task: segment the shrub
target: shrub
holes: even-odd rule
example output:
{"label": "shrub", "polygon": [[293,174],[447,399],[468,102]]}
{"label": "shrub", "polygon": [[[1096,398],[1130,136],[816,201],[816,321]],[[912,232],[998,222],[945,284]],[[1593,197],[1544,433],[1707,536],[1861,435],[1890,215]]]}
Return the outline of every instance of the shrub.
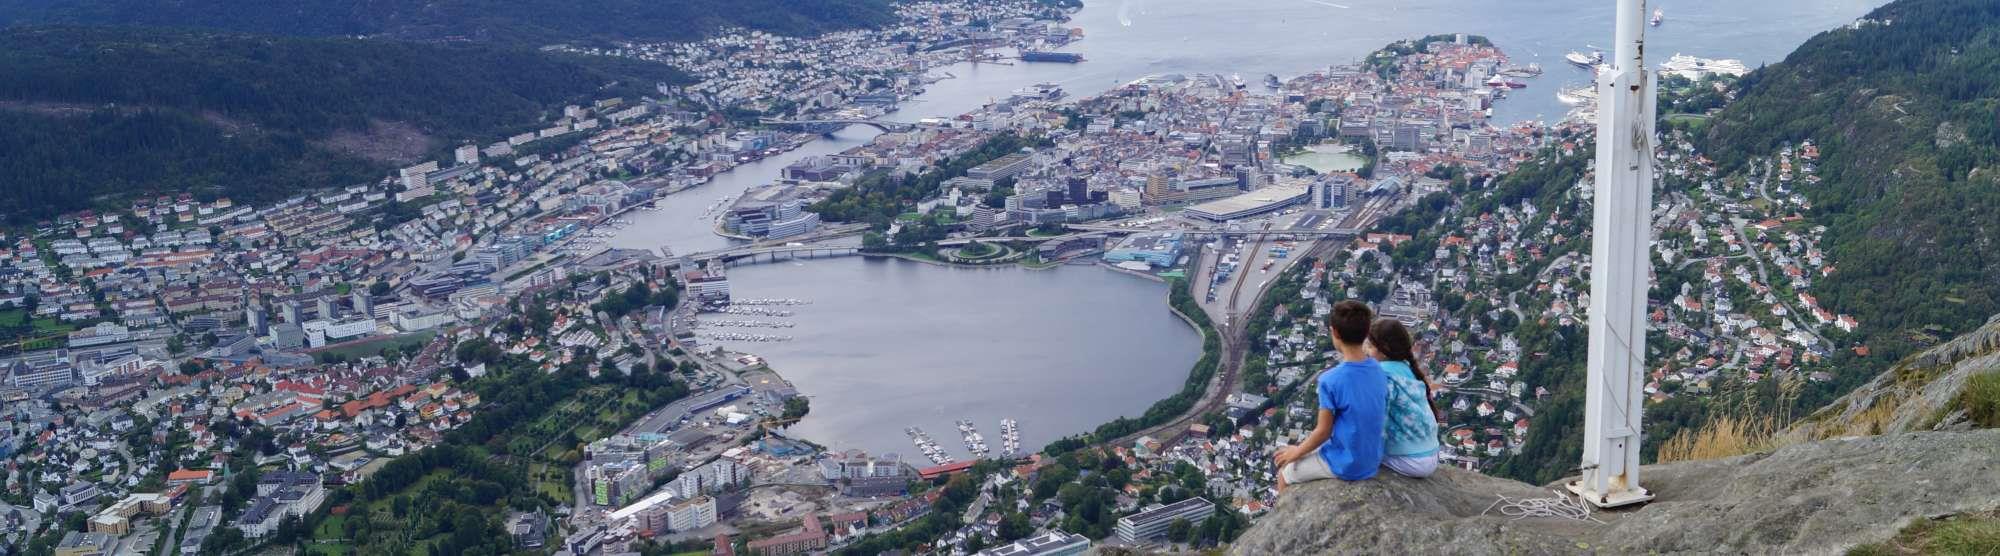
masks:
{"label": "shrub", "polygon": [[2000,427],[2000,373],[1988,373],[1971,377],[1953,404],[1966,410],[1968,419],[1977,427],[1984,428]]}

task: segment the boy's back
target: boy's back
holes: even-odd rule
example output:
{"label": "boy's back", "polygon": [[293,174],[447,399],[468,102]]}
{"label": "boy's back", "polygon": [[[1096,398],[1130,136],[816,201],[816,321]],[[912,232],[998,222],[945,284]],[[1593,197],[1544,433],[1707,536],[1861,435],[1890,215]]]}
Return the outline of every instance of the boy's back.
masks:
{"label": "boy's back", "polygon": [[1319,406],[1334,413],[1333,432],[1319,449],[1319,455],[1337,478],[1350,481],[1363,480],[1373,476],[1381,462],[1384,451],[1384,428],[1386,416],[1387,378],[1375,359],[1367,359],[1357,362],[1343,362],[1321,374],[1317,382]]}

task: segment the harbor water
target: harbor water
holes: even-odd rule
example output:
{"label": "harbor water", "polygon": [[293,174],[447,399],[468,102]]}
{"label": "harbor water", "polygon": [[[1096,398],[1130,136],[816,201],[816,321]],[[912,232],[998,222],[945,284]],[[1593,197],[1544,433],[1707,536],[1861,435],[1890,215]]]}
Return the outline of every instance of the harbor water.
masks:
{"label": "harbor water", "polygon": [[[1201,346],[1200,336],[1168,311],[1166,285],[1086,266],[1068,266],[1050,270],[949,268],[897,260],[851,258],[742,266],[731,269],[732,285],[743,295],[810,300],[810,304],[790,307],[792,318],[757,318],[795,323],[775,333],[793,337],[785,342],[722,342],[733,348],[758,353],[811,400],[811,414],[790,429],[804,437],[835,448],[897,453],[920,466],[922,459],[903,430],[914,425],[930,433],[947,452],[962,460],[968,458],[953,423],[970,418],[997,451],[1000,419],[1013,418],[1020,422],[1023,451],[1035,451],[1048,442],[1143,409],[1179,389]],[[703,315],[703,320],[742,320],[738,315]]]}
{"label": "harbor water", "polygon": [[[952,422],[970,417],[991,440],[1002,417],[1019,419],[1024,453],[1121,415],[1134,416],[1180,386],[1199,351],[1199,337],[1166,310],[1164,285],[1093,268],[965,270],[908,262],[842,258],[732,268],[732,288],[739,297],[804,298],[815,304],[796,308],[795,326],[774,333],[793,337],[785,342],[721,343],[763,356],[812,399],[812,414],[793,429],[828,446],[894,452],[921,463],[904,429],[919,426],[962,459]],[[1488,36],[1519,65],[1540,64],[1546,72],[1502,101],[1495,111],[1495,125],[1529,119],[1558,120],[1566,109],[1554,96],[1561,85],[1586,82],[1588,74],[1562,61],[1564,52],[1609,47],[1612,1],[1598,0],[1088,0],[1071,25],[1084,27],[1086,38],[1064,50],[1083,54],[1085,63],[961,64],[937,69],[957,76],[937,83],[888,119],[904,121],[963,113],[1032,83],[1058,82],[1072,95],[1091,95],[1152,73],[1239,73],[1258,91],[1262,74],[1288,77],[1352,61],[1392,41],[1432,34],[1460,32]],[[1776,0],[1765,2],[1670,0],[1650,3],[1666,12],[1664,25],[1647,30],[1655,63],[1677,52],[1705,57],[1741,59],[1752,68],[1779,60],[1812,34],[1850,22],[1881,2],[1873,0]],[[801,158],[841,151],[875,136],[873,128],[852,127],[796,150],[738,168],[703,186],[660,200],[660,210],[631,213],[612,245],[689,253],[728,246],[704,213],[720,199],[776,179],[781,168]]]}

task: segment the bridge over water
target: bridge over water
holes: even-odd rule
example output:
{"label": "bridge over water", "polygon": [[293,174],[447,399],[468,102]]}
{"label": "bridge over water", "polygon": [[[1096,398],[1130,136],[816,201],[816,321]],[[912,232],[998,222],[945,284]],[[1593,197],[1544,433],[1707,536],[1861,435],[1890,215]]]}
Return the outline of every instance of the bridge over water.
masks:
{"label": "bridge over water", "polygon": [[1071,230],[1108,233],[1180,233],[1192,236],[1225,237],[1255,237],[1286,236],[1319,238],[1334,237],[1354,237],[1360,234],[1361,230],[1349,228],[1307,229],[1214,229],[1173,226],[1141,227],[1127,227],[1108,225],[1072,224],[1065,226]]}
{"label": "bridge over water", "polygon": [[762,118],[760,122],[766,125],[784,127],[799,127],[813,132],[824,133],[831,133],[851,125],[860,125],[873,127],[885,132],[893,132],[906,131],[916,128],[917,124],[864,119],[829,119],[787,120],[775,118]]}
{"label": "bridge over water", "polygon": [[688,256],[691,262],[698,265],[713,261],[719,261],[726,265],[738,265],[777,262],[787,260],[828,258],[860,255],[860,248],[848,246],[802,245],[751,246],[742,247],[695,253]]}
{"label": "bridge over water", "polygon": [[[1359,229],[1337,228],[1321,230],[1263,229],[1232,230],[1185,227],[1127,227],[1100,225],[1071,224],[1066,227],[1073,231],[1067,234],[1044,236],[975,237],[948,239],[935,242],[939,247],[959,247],[975,242],[1002,243],[1016,242],[1035,243],[1122,234],[1149,233],[1179,233],[1195,237],[1260,237],[1283,236],[1303,238],[1351,238],[1359,235]],[[754,244],[690,254],[688,259],[696,265],[718,260],[727,265],[755,264],[790,260],[840,257],[860,255],[859,247],[788,243],[781,245],[762,245]],[[849,230],[839,230],[834,236],[851,234]]]}

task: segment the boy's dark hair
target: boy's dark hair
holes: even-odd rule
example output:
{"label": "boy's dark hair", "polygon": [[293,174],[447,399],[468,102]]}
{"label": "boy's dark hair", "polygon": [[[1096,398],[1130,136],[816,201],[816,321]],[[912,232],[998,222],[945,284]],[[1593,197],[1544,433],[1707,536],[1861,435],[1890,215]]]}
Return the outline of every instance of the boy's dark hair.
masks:
{"label": "boy's dark hair", "polygon": [[1335,337],[1342,342],[1351,345],[1359,345],[1367,340],[1369,329],[1375,317],[1374,312],[1365,304],[1356,300],[1344,300],[1336,303],[1326,323]]}

